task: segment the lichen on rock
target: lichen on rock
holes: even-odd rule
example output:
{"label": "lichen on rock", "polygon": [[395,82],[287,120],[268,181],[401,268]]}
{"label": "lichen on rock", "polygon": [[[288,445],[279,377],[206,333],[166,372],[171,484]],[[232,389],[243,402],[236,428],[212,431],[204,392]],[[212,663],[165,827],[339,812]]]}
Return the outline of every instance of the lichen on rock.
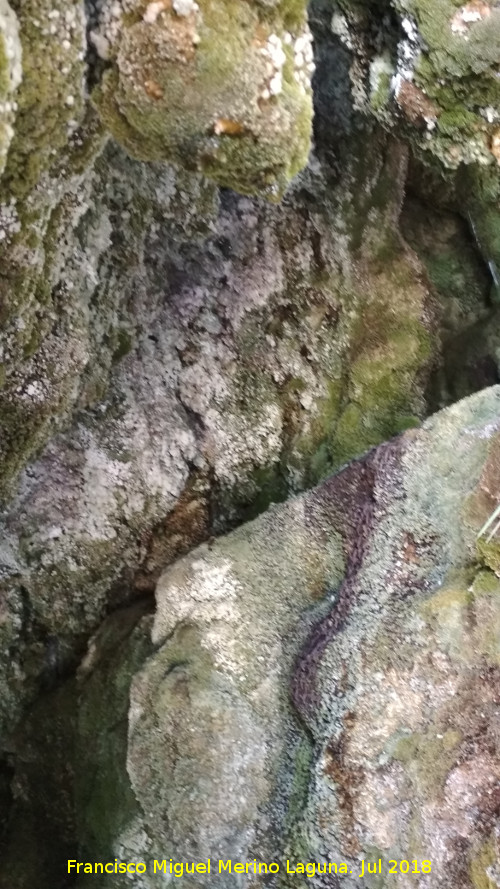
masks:
{"label": "lichen on rock", "polygon": [[17,198],[24,196],[37,184],[43,171],[53,164],[59,150],[63,149],[82,121],[84,106],[85,79],[86,19],[82,0],[72,0],[68,3],[61,0],[24,0],[12,4],[17,13],[20,28],[19,35],[22,46],[22,82],[16,96],[17,112],[14,141],[9,156],[4,180],[11,194]]}
{"label": "lichen on rock", "polygon": [[[314,0],[306,20],[305,0],[0,0],[0,889],[60,889],[67,884],[67,859],[229,858],[344,857],[357,867],[361,856],[436,856],[435,886],[482,887],[496,870],[490,775],[498,770],[493,706],[497,680],[500,550],[497,540],[474,539],[498,498],[498,388],[460,399],[500,379],[498,172],[498,8],[490,2]],[[127,889],[128,876],[106,875],[108,889]],[[295,877],[283,885],[320,887],[317,873],[310,883]],[[156,889],[158,879],[144,876],[141,889]],[[303,662],[316,668],[301,686]],[[430,411],[458,403],[421,425]],[[313,97],[315,105],[314,149],[310,153]],[[225,873],[220,885],[234,887],[234,875]],[[96,882],[79,874],[78,889]]]}
{"label": "lichen on rock", "polygon": [[22,54],[19,36],[19,24],[15,14],[7,0],[3,0],[0,4],[0,177],[3,172],[10,143],[14,135],[13,125],[17,108],[15,93],[22,79]]}
{"label": "lichen on rock", "polygon": [[[153,860],[278,861],[282,870],[277,876],[242,875],[242,887],[280,886],[287,861],[346,862],[345,887],[373,887],[370,874],[361,879],[362,861],[382,860],[381,889],[404,884],[389,877],[389,860],[431,862],[433,886],[446,889],[450,876],[465,889],[484,886],[499,861],[494,842],[498,808],[496,793],[500,764],[496,727],[499,674],[499,581],[491,569],[477,564],[475,538],[491,496],[498,498],[499,386],[464,400],[347,467],[314,490],[276,506],[252,522],[178,560],[163,573],[157,587],[154,617],[145,603],[110,616],[91,640],[77,674],[46,697],[26,718],[18,742],[17,780],[30,791],[11,804],[15,824],[20,824],[32,805],[33,831],[42,818],[65,826],[64,849],[78,848],[83,860],[136,860],[148,863],[141,885],[149,889],[159,884],[151,869]],[[289,693],[294,674],[313,641],[320,642],[320,655],[309,678],[310,706],[295,710]],[[14,832],[9,839],[0,880],[2,889],[17,878],[23,835]],[[40,886],[50,886],[67,862],[42,850],[38,837],[34,845],[44,863]],[[126,877],[103,875],[102,886],[119,889],[127,885]],[[47,814],[42,787],[50,786],[59,806]],[[342,607],[345,618],[333,633],[329,615]],[[373,503],[372,521],[358,507],[359,496]],[[411,877],[420,889],[429,884],[421,866]],[[319,872],[308,875],[307,885],[317,889],[323,885]],[[221,887],[234,886],[234,874],[217,874]],[[197,874],[197,885],[211,886],[214,874]],[[177,877],[179,887],[193,887],[189,873]],[[87,888],[92,882],[81,874],[75,885]],[[305,885],[297,873],[285,885]],[[43,768],[34,766],[39,751]]]}
{"label": "lichen on rock", "polygon": [[448,0],[397,0],[383,4],[385,15],[381,16],[378,5],[361,11],[359,3],[340,0],[332,22],[332,29],[353,52],[354,60],[351,69],[354,96],[360,107],[376,115],[383,124],[400,129],[411,142],[415,150],[451,169],[457,169],[461,164],[498,165],[498,140],[500,96],[500,13],[493,0],[473,0],[465,4]]}
{"label": "lichen on rock", "polygon": [[243,193],[260,194],[275,200],[281,196],[291,178],[305,165],[310,147],[312,109],[310,83],[313,64],[310,33],[306,25],[305,6],[285,3],[271,7],[264,15],[258,4],[227,0],[213,2],[140,2],[126,4],[120,14],[112,3],[105,4],[92,39],[98,51],[112,62],[94,93],[94,101],[106,126],[132,155],[143,160],[166,160],[203,173],[217,182]]}

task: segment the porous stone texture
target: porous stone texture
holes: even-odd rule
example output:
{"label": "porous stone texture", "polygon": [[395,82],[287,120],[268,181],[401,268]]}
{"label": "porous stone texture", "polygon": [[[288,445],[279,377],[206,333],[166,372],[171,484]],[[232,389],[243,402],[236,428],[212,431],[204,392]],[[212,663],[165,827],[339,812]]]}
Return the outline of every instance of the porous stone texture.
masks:
{"label": "porous stone texture", "polygon": [[[256,524],[249,525],[177,562],[158,582],[152,639],[157,651],[131,684],[128,771],[134,791],[143,811],[148,812],[146,831],[151,842],[148,854],[153,857],[163,849],[175,858],[201,858],[209,856],[274,859],[290,792],[279,773],[286,733],[290,729],[288,757],[297,740],[289,705],[287,683],[297,639],[297,624],[302,610],[314,604],[322,594],[323,582],[336,586],[344,563],[339,533],[326,540],[322,514],[315,515],[313,503],[298,500],[272,510]],[[168,781],[159,782],[155,764],[159,759],[167,763]],[[233,886],[234,877],[227,874],[220,879],[221,886]],[[268,803],[276,792],[280,798],[278,809]],[[213,877],[200,878],[200,885],[211,885]],[[283,555],[283,564],[276,559],[278,549]]]}
{"label": "porous stone texture", "polygon": [[[182,171],[163,165],[133,163],[113,145],[89,101],[88,87],[103,92],[114,67],[103,73],[86,37],[91,35],[102,56],[102,39],[109,42],[112,67],[135,27],[159,34],[203,11],[187,4],[176,7],[67,3],[30,0],[3,14],[12,54],[8,86],[17,109],[15,130],[0,187],[0,308],[2,323],[0,362],[0,496],[4,502],[15,493],[19,473],[79,411],[94,407],[105,395],[116,364],[136,348],[136,333],[140,333],[140,351],[149,346],[151,319],[175,327],[166,360],[172,385],[198,430],[203,427],[205,459],[213,466],[224,511],[238,517],[316,479],[354,454],[421,418],[426,413],[426,378],[439,349],[439,333],[433,321],[433,301],[414,255],[407,251],[395,231],[405,183],[405,150],[354,115],[343,68],[321,29],[316,33],[321,72],[317,102],[318,155],[275,212],[256,201],[238,202],[225,193],[221,213],[217,188],[185,168],[189,152],[181,151]],[[295,69],[294,85],[301,94],[301,67],[313,64],[302,4],[238,4],[243,19],[230,38],[247,44],[246,17],[281,23],[281,34],[266,31],[264,54]],[[476,194],[479,209],[472,219],[484,264],[492,261],[498,247],[497,178],[465,186],[464,206]],[[180,321],[156,313],[152,267],[157,267],[184,314]],[[230,118],[222,117],[220,136],[245,153],[245,138],[223,130]],[[208,304],[201,309],[201,296],[210,277]],[[145,300],[152,314],[138,318]],[[260,315],[254,303],[267,302]],[[187,256],[190,272],[180,270]]]}
{"label": "porous stone texture", "polygon": [[[92,640],[76,676],[45,696],[17,734],[19,757],[12,760],[15,793],[0,886],[26,886],[16,875],[21,849],[32,841],[39,887],[64,885],[66,860],[143,860],[149,869],[136,883],[145,889],[162,885],[163,876],[153,873],[153,860],[276,861],[282,866],[279,876],[239,875],[240,886],[325,886],[317,867],[326,862],[345,863],[346,872],[326,885],[386,889],[407,886],[408,876],[399,867],[392,875],[390,861],[409,861],[416,887],[484,887],[498,866],[496,828],[499,813],[498,678],[500,584],[489,555],[477,548],[476,534],[499,497],[500,387],[493,387],[464,400],[352,464],[314,490],[271,509],[256,520],[177,561],[158,580],[154,618],[141,605],[111,616]],[[289,691],[304,659],[321,636],[317,628],[327,628],[305,695],[293,707]],[[51,825],[60,819],[64,800],[64,854],[43,846]],[[214,876],[176,877],[180,887],[213,885]],[[358,499],[370,497],[371,519],[363,512],[352,537]],[[126,877],[99,877],[102,887],[130,886]],[[49,785],[56,804],[50,813],[38,799]],[[315,862],[316,872],[301,877],[297,862]],[[44,726],[57,721],[58,751]],[[216,876],[220,887],[234,886],[235,874]],[[23,835],[16,828],[29,809],[32,819]],[[96,877],[80,875],[76,885],[88,887]],[[343,612],[342,622],[329,632],[336,609]],[[366,868],[380,862],[381,872],[372,877]]]}
{"label": "porous stone texture", "polygon": [[[309,670],[331,657],[329,620],[319,630],[322,648],[304,660],[297,702],[307,733],[290,708],[287,690],[294,658],[315,617],[329,611],[335,589],[347,604],[378,527],[376,508],[394,493],[383,449],[337,477],[331,510],[323,492],[268,513],[266,518],[180,562],[191,550],[323,479],[372,447],[421,422],[430,411],[500,379],[496,283],[500,262],[495,107],[483,105],[485,82],[496,103],[495,7],[456,8],[455,39],[482,62],[453,75],[448,56],[420,39],[429,24],[419,9],[388,8],[375,27],[371,7],[314,1],[307,25],[303,0],[130,2],[95,0],[0,0],[0,886],[10,889],[66,887],[64,856],[93,855],[205,854],[211,849],[271,857],[318,834],[324,787],[304,811],[310,762],[327,743],[314,719],[321,706]],[[429,140],[394,100],[373,110],[363,88],[368,34],[377,47],[393,46],[396,63],[418,39],[423,91],[427,63],[444,66],[435,101],[445,106],[446,90],[483,124],[445,132],[437,122]],[[481,540],[481,557],[491,573],[499,562],[495,541]],[[151,648],[152,592],[168,564],[173,572],[161,580]],[[314,72],[315,144],[305,169],[311,134],[311,78]],[[479,426],[497,395],[475,401]],[[488,25],[493,39],[483,53],[476,39]],[[488,844],[474,865],[479,887]],[[484,519],[493,497],[472,508]],[[406,618],[395,609],[402,639]],[[388,63],[376,62],[372,82]],[[462,483],[473,485],[473,465]]]}
{"label": "porous stone texture", "polygon": [[[500,289],[499,173],[500,79],[500,10],[495,0],[473,0],[464,4],[456,0],[389,0],[380,4],[365,4],[352,0],[335,0],[331,18],[331,29],[334,39],[346,51],[354,104],[368,114],[373,115],[385,126],[409,142],[415,155],[436,172],[433,192],[435,197],[443,190],[445,179],[458,190],[461,213],[468,219],[480,249],[490,266],[496,300]],[[323,0],[314,0],[313,9],[324,9]]]}
{"label": "porous stone texture", "polygon": [[334,6],[331,24],[333,33],[352,51],[351,75],[355,90],[354,95],[359,104],[368,108],[388,125],[406,122],[406,131],[418,149],[436,156],[446,167],[457,168],[461,163],[498,164],[497,134],[500,121],[500,12],[494,0],[473,0],[464,4],[450,0],[437,3],[427,0],[396,0],[379,5],[365,6],[353,0],[340,0]]}
{"label": "porous stone texture", "polygon": [[[498,464],[498,388],[459,403],[426,423],[421,433],[408,437],[390,461],[383,460],[375,477],[375,521],[361,567],[351,585],[352,612],[325,650],[315,678],[319,707],[302,715],[315,741],[316,756],[306,809],[299,819],[295,842],[331,859],[348,861],[354,875],[343,877],[341,885],[406,886],[408,878],[397,866],[397,874],[389,875],[389,860],[432,860],[432,874],[411,877],[420,886],[483,886],[498,865],[495,834],[498,817],[499,746],[497,725],[499,580],[493,571],[482,568],[475,537],[499,493],[492,483],[485,492],[485,474]],[[383,877],[359,879],[361,858],[382,863]]]}
{"label": "porous stone texture", "polygon": [[[4,501],[12,492],[19,473],[26,463],[70,417],[74,410],[95,402],[107,389],[110,367],[128,347],[126,324],[121,325],[122,295],[133,267],[138,268],[143,241],[154,213],[170,219],[175,215],[187,239],[213,219],[215,189],[192,173],[193,165],[183,149],[180,173],[137,165],[133,171],[124,155],[117,157],[115,176],[106,172],[113,163],[108,153],[99,168],[99,157],[109,137],[90,101],[89,91],[100,79],[99,60],[92,55],[89,33],[106,14],[101,5],[38,0],[8,4],[4,1],[0,9],[0,60],[0,168],[5,167],[0,183],[0,315],[2,323],[0,354],[0,382],[1,446],[0,496]],[[292,154],[299,143],[292,137],[296,110],[303,124],[302,155],[293,172],[305,163],[310,140],[311,94],[290,74],[293,85],[288,91],[301,97],[284,113],[288,127],[279,153],[279,169],[287,152]],[[291,59],[298,39],[311,66],[311,50],[303,7],[291,18],[297,30],[295,42],[286,50]],[[276,64],[285,65],[276,35],[269,47]],[[241,164],[248,140],[236,138],[231,144],[241,148]],[[133,181],[121,182],[120,167],[132,173]],[[266,102],[275,123],[277,99]],[[245,29],[233,21],[236,44]],[[268,55],[259,55],[264,66],[273,60]],[[203,90],[196,88],[196,94],[203,105]],[[219,108],[224,133],[224,107]],[[181,21],[187,17],[171,12]],[[295,63],[287,62],[291,72]]]}
{"label": "porous stone texture", "polygon": [[[272,510],[253,523],[178,562],[160,578],[152,637],[157,650],[131,683],[127,769],[136,798],[145,814],[143,858],[200,859],[345,861],[354,872],[339,878],[339,886],[406,886],[406,874],[389,875],[389,860],[432,861],[432,874],[411,875],[417,886],[448,887],[451,879],[465,888],[483,886],[498,864],[495,851],[500,761],[497,723],[500,583],[493,570],[477,562],[475,535],[498,495],[500,389],[496,387],[462,402],[333,478],[311,493]],[[364,545],[364,558],[349,590],[350,609],[341,628],[325,647],[313,681],[318,703],[297,722],[288,697],[290,677],[308,646],[307,633],[325,611],[336,608],[346,540],[346,515],[353,514],[356,484],[344,485],[343,476],[361,474],[367,459],[373,461],[374,520]],[[382,876],[359,878],[362,860],[382,862]],[[323,886],[323,878],[289,876],[281,884]],[[263,878],[240,878],[242,886],[264,885]],[[220,886],[233,885],[234,877],[221,876]],[[346,569],[353,549],[345,548]],[[199,875],[196,885],[212,884]],[[191,887],[189,876],[178,883]]]}
{"label": "porous stone texture", "polygon": [[141,0],[127,0],[121,4],[108,0],[101,7],[91,38],[99,55],[112,63],[92,97],[106,126],[133,156],[146,160],[166,160],[202,172],[220,184],[241,192],[279,199],[292,177],[306,164],[310,146],[312,109],[311,78],[314,67],[310,33],[307,26],[304,3],[288,0],[262,8],[258,3],[223,0],[196,3],[191,0],[155,0],[147,5]]}
{"label": "porous stone texture", "polygon": [[[392,229],[399,209],[406,153],[391,148],[365,171],[347,180],[348,193],[366,194],[365,223],[354,214],[348,226],[336,202],[303,211],[306,185],[317,193],[323,184],[321,171],[311,172],[279,208],[225,192],[219,200],[205,180],[184,181],[181,174],[153,165],[144,168],[109,145],[98,160],[78,227],[68,233],[52,297],[62,314],[22,370],[13,363],[1,397],[14,406],[3,414],[5,454],[4,473],[12,473],[41,436],[53,435],[43,452],[18,478],[16,494],[3,514],[5,560],[2,674],[9,680],[1,716],[10,724],[13,704],[32,694],[54,658],[63,671],[110,607],[139,590],[152,590],[161,567],[194,545],[316,481],[347,460],[404,428],[418,423],[426,411],[424,388],[440,346],[429,287],[417,258]],[[48,379],[41,355],[47,355],[71,385],[65,402],[59,385]],[[31,372],[21,390],[12,388],[25,371]],[[35,425],[18,425],[25,409]],[[53,384],[54,402],[41,396]],[[378,187],[382,193],[372,202],[369,195]],[[36,321],[36,308],[30,305],[31,324]]]}
{"label": "porous stone texture", "polygon": [[0,4],[0,176],[3,171],[8,151],[14,132],[13,126],[17,104],[14,98],[14,93],[22,78],[21,53],[21,46],[19,38],[19,26],[17,18],[7,0],[3,0]]}

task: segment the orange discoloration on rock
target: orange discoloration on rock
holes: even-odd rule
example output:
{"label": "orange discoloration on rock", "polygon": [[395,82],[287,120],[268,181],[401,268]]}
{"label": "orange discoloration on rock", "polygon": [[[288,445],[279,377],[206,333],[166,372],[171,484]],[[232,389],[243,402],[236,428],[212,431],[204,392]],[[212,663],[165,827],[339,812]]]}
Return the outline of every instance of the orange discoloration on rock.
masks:
{"label": "orange discoloration on rock", "polygon": [[217,135],[224,135],[237,136],[242,135],[246,132],[246,128],[241,123],[237,121],[225,118],[218,118],[214,125],[214,133]]}
{"label": "orange discoloration on rock", "polygon": [[159,575],[165,567],[186,554],[189,550],[207,540],[210,534],[210,520],[208,500],[205,496],[201,480],[195,479],[187,485],[172,512],[149,534],[140,542],[145,554],[141,566],[134,579],[135,590],[150,593],[154,592]]}
{"label": "orange discoloration on rock", "polygon": [[407,532],[405,535],[403,546],[403,557],[405,561],[412,563],[417,563],[419,560],[418,548],[417,543],[411,533]]}
{"label": "orange discoloration on rock", "polygon": [[500,165],[500,127],[492,134],[490,150],[496,159],[498,164]]}
{"label": "orange discoloration on rock", "polygon": [[[344,735],[339,739],[331,739],[325,749],[323,761],[323,773],[334,783],[339,810],[340,820],[342,824],[342,837],[343,851],[346,856],[356,856],[360,850],[359,838],[356,833],[356,826],[354,814],[356,793],[363,780],[363,774],[362,769],[352,764],[346,754],[344,746],[348,736]],[[345,718],[347,732],[353,720],[352,714],[347,714]]]}
{"label": "orange discoloration on rock", "polygon": [[413,124],[424,124],[430,121],[435,121],[439,115],[439,109],[431,99],[427,96],[423,90],[410,81],[406,80],[402,82],[397,95],[397,102],[408,120]]}
{"label": "orange discoloration on rock", "polygon": [[264,22],[259,22],[255,30],[254,37],[252,41],[252,46],[259,48],[263,47],[266,45],[269,35],[269,28]]}
{"label": "orange discoloration on rock", "polygon": [[470,28],[474,24],[487,18],[491,15],[491,6],[484,0],[473,0],[459,9],[454,16],[451,23],[451,30],[455,33],[463,35],[467,35]]}
{"label": "orange discoloration on rock", "polygon": [[190,62],[195,56],[195,47],[200,43],[200,38],[197,32],[197,24],[198,20],[196,10],[186,16],[177,16],[174,10],[172,0],[162,0],[161,4],[149,4],[156,7],[154,19],[152,15],[150,20],[145,19],[149,33],[154,25],[154,37],[148,36],[150,42],[154,41],[159,51],[157,57],[161,58],[164,54],[171,57],[171,61]]}
{"label": "orange discoloration on rock", "polygon": [[144,85],[145,90],[149,97],[158,100],[162,98],[164,94],[162,89],[160,85],[156,81],[152,80],[147,80]]}

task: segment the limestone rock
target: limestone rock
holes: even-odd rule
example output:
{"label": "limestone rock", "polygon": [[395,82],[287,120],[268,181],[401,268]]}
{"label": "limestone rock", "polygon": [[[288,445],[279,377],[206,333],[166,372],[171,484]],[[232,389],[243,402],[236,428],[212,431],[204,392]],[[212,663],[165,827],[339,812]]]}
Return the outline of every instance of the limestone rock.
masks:
{"label": "limestone rock", "polygon": [[452,0],[436,4],[427,0],[395,0],[386,5],[386,16],[380,16],[379,9],[374,7],[372,12],[349,0],[339,0],[332,18],[332,29],[337,38],[352,49],[354,58],[351,70],[356,100],[387,124],[401,127],[418,150],[435,157],[447,167],[455,169],[461,164],[498,165],[497,138],[500,102],[500,12],[494,0],[474,0],[461,6]]}
{"label": "limestone rock", "polygon": [[[103,856],[227,855],[346,854],[357,866],[360,853],[406,854],[415,837],[439,836],[442,850],[462,837],[460,885],[479,885],[494,868],[487,772],[495,773],[491,724],[478,725],[468,698],[484,698],[480,668],[489,670],[495,649],[497,541],[473,542],[474,533],[495,505],[497,391],[487,392],[344,470],[325,486],[265,514],[262,519],[187,556],[194,547],[322,480],[368,449],[421,422],[428,412],[499,378],[498,320],[485,283],[499,266],[496,43],[497,9],[489,3],[438,8],[438,19],[449,15],[452,43],[440,45],[425,3],[390,5],[381,25],[366,5],[344,2],[335,13],[318,1],[310,11],[315,57],[315,151],[299,176],[310,148],[312,51],[303,0],[172,1],[0,0],[0,818],[0,889],[56,889],[67,881],[61,854]],[[317,659],[319,682],[308,696],[296,681],[301,722],[288,698],[294,661],[313,624],[334,605],[344,570],[360,597],[337,641],[327,639]],[[382,711],[393,688],[413,696],[414,686],[428,697],[407,724],[398,712],[395,740]],[[348,789],[384,785],[386,770],[397,800],[388,815],[349,800]],[[347,701],[371,746],[365,759],[332,678],[342,673],[353,684]],[[414,79],[402,77],[396,98],[378,90],[406,59],[414,64]],[[458,692],[463,721],[453,726],[439,676]],[[368,722],[367,688],[380,712],[383,753]],[[408,147],[430,164],[429,182],[408,172]],[[463,788],[472,762],[466,824],[456,813],[457,788]],[[410,204],[419,197],[434,207],[421,226]],[[153,645],[150,639],[152,594],[159,576]],[[408,811],[408,797],[418,800],[425,823]],[[413,659],[414,627],[426,628]],[[459,528],[457,508],[473,488]],[[442,795],[430,811],[428,786]],[[447,863],[439,851],[439,885]],[[140,595],[145,604],[121,612]]]}
{"label": "limestone rock", "polygon": [[291,178],[305,165],[310,147],[312,109],[310,79],[314,67],[310,33],[306,25],[305,8],[299,3],[283,2],[264,16],[257,3],[242,3],[229,0],[196,3],[191,0],[155,0],[149,4],[129,2],[120,11],[112,1],[104,4],[92,39],[99,54],[113,60],[93,98],[107,128],[133,156],[146,160],[165,160],[201,172],[218,183],[244,193],[279,199]]}
{"label": "limestone rock", "polygon": [[16,109],[15,92],[22,79],[22,54],[19,36],[19,27],[17,19],[7,0],[3,0],[0,4],[0,177],[4,169],[8,150],[14,133],[13,125]]}
{"label": "limestone rock", "polygon": [[[154,837],[151,858],[162,848],[176,860],[210,856],[241,860],[344,861],[355,875],[341,877],[346,886],[373,886],[371,877],[359,878],[362,860],[382,862],[381,887],[404,885],[404,863],[390,876],[390,860],[408,861],[422,873],[411,877],[417,886],[429,885],[424,862],[432,861],[432,886],[448,887],[450,877],[464,887],[478,886],[495,863],[496,789],[500,772],[497,717],[500,583],[493,572],[476,567],[475,534],[488,506],[471,515],[470,496],[482,490],[488,472],[490,498],[499,494],[492,486],[492,466],[498,467],[500,388],[495,388],[462,402],[349,468],[312,493],[271,512],[208,549],[204,547],[170,569],[159,581],[153,639],[161,648],[132,683],[128,766],[135,792],[152,819],[146,832]],[[303,634],[318,618],[327,638],[310,679],[312,706],[297,702],[309,733],[304,735],[287,701],[294,656]],[[211,722],[219,712],[214,700],[222,692],[235,721],[229,752],[211,744]],[[156,770],[183,724],[190,740],[177,747],[165,779]],[[304,748],[312,737],[311,774],[306,803],[293,782],[304,781]],[[345,609],[340,629],[329,636],[325,609]],[[259,803],[244,839],[235,830],[243,809],[248,820],[251,800]],[[337,587],[345,539],[348,581]],[[252,731],[246,730],[240,694],[252,709]],[[192,803],[213,816],[217,824],[210,830],[203,814],[195,818]],[[191,745],[211,752],[193,767]],[[224,839],[225,817],[232,818],[232,845]],[[233,771],[233,755],[247,763],[237,779]],[[358,506],[373,497],[372,519]],[[295,756],[295,779],[286,770],[292,750]],[[262,878],[248,877],[241,885],[264,885]],[[323,886],[321,876],[307,877],[307,885]],[[303,885],[300,877],[290,876],[287,885]],[[321,588],[327,599],[313,604]],[[225,796],[221,818],[220,788]]]}
{"label": "limestone rock", "polygon": [[[421,873],[412,877],[418,887],[428,885],[425,862],[431,861],[433,887],[448,887],[450,876],[463,887],[476,886],[495,865],[496,790],[500,766],[497,724],[499,610],[500,584],[493,571],[476,566],[475,534],[489,505],[470,511],[488,477],[490,498],[499,494],[492,486],[492,466],[498,467],[500,388],[469,398],[345,470],[317,490],[271,512],[233,534],[177,563],[159,581],[153,639],[159,650],[132,682],[128,766],[135,793],[145,812],[152,847],[143,853],[183,859],[211,857],[238,860],[345,861],[355,875],[341,877],[346,886],[373,886],[371,877],[359,878],[362,860],[382,862],[381,887],[404,885],[404,863],[391,877],[390,860],[416,862]],[[310,678],[312,707],[298,702],[305,730],[287,700],[297,652],[305,635],[319,621],[327,637]],[[329,637],[326,611],[344,608],[342,597],[349,597],[340,629]],[[304,779],[304,755],[310,741],[311,776],[307,796],[297,788]],[[374,499],[370,521],[359,507],[367,496]],[[348,580],[339,587],[344,541]],[[264,885],[262,878],[248,877],[241,885]],[[168,757],[169,766],[162,775],[155,766]],[[219,726],[221,746],[212,734],[214,719]],[[290,876],[287,885],[303,885],[299,877]],[[289,772],[290,755],[295,755],[295,776]],[[322,886],[317,873],[306,885]],[[186,732],[186,740],[178,745],[179,731]]]}
{"label": "limestone rock", "polygon": [[[450,876],[465,889],[483,885],[498,866],[495,832],[498,814],[498,656],[500,587],[491,548],[478,557],[476,534],[499,496],[500,386],[464,400],[353,463],[314,490],[268,511],[251,523],[175,562],[158,581],[154,621],[141,610],[111,617],[92,641],[75,681],[51,694],[21,730],[17,779],[27,790],[15,805],[13,818],[22,818],[26,800],[36,799],[39,771],[28,765],[39,750],[56,794],[68,793],[74,768],[78,818],[64,842],[88,861],[104,858],[144,861],[148,869],[139,884],[147,889],[158,886],[153,860],[276,861],[282,868],[278,876],[240,875],[241,887],[323,885],[318,866],[327,862],[346,863],[337,885],[389,888],[406,885],[408,871],[418,889],[429,886],[429,860],[433,887],[449,887]],[[53,721],[55,712],[80,751],[70,771],[56,772],[42,720]],[[11,885],[20,856],[17,834],[12,834],[0,885]],[[212,885],[213,875],[177,876],[178,886]],[[103,879],[102,886],[122,889],[128,882],[118,875]],[[33,831],[47,812],[33,807]],[[234,886],[234,874],[217,877],[221,886]],[[297,862],[316,864],[302,877]],[[87,888],[94,878],[82,876],[77,885]],[[375,881],[367,870],[380,863]],[[109,794],[110,773],[115,791]]]}
{"label": "limestone rock", "polygon": [[16,97],[17,113],[14,138],[5,174],[9,191],[17,198],[24,196],[37,184],[43,172],[53,165],[59,151],[63,151],[77,132],[84,115],[85,89],[85,34],[86,20],[83,1],[79,0],[27,0],[23,2],[12,2],[19,24],[19,37],[22,48],[22,82],[17,74],[17,81],[20,85]]}
{"label": "limestone rock", "polygon": [[[426,411],[424,390],[438,347],[430,290],[418,260],[399,239],[391,243],[392,218],[399,201],[404,154],[393,152],[373,163],[364,193],[389,179],[381,203],[370,208],[365,225],[355,216],[350,237],[343,235],[339,210],[321,206],[305,220],[300,191],[279,207],[227,194],[218,208],[212,187],[156,165],[143,168],[109,146],[96,165],[96,178],[90,181],[79,226],[68,231],[59,269],[54,267],[53,308],[65,306],[59,329],[47,331],[37,351],[9,373],[0,399],[13,410],[2,413],[5,474],[24,459],[34,444],[63,424],[72,408],[80,409],[71,425],[59,431],[19,479],[17,492],[3,518],[3,532],[16,559],[4,582],[10,654],[1,665],[1,675],[12,676],[4,717],[9,721],[13,694],[31,696],[38,671],[44,676],[51,639],[57,638],[57,659],[62,670],[81,634],[92,633],[125,589],[151,591],[163,566],[194,545],[320,479],[347,460],[404,428],[417,424]],[[51,360],[60,377],[49,378],[41,356]],[[365,241],[356,257],[350,257],[350,238]],[[37,304],[27,303],[26,319],[35,324]],[[22,373],[28,374],[21,395],[16,393]],[[18,423],[28,415],[34,425]],[[310,185],[319,190],[321,177]]]}
{"label": "limestone rock", "polygon": [[[478,566],[475,535],[491,509],[489,503],[476,504],[480,493],[484,497],[485,474],[498,464],[498,389],[462,402],[432,420],[396,454],[381,455],[380,483],[370,541],[350,586],[351,610],[339,633],[325,646],[316,677],[317,709],[302,712],[315,739],[316,755],[307,806],[294,839],[301,849],[304,842],[332,861],[347,861],[355,876],[342,878],[342,886],[373,885],[373,877],[359,880],[361,858],[382,863],[381,886],[404,886],[406,863],[422,871],[415,885],[449,886],[451,880],[467,888],[487,883],[489,869],[495,869],[495,833],[498,810],[497,787],[500,762],[497,731],[499,583],[495,574]],[[489,485],[490,502],[498,497],[498,488]],[[395,876],[389,876],[389,860],[396,860]]]}

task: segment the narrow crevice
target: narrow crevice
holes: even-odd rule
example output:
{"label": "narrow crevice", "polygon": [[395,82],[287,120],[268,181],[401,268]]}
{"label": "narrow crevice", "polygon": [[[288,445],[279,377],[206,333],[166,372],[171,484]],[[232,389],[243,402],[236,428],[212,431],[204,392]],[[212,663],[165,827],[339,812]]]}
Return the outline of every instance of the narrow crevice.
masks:
{"label": "narrow crevice", "polygon": [[438,330],[440,353],[427,387],[426,396],[429,414],[456,402],[462,398],[500,381],[498,350],[500,343],[500,307],[492,301],[492,283],[491,272],[473,231],[467,220],[445,198],[440,206],[439,199],[431,203],[410,184],[401,217],[402,232],[407,242],[417,254],[425,267],[436,298]]}

